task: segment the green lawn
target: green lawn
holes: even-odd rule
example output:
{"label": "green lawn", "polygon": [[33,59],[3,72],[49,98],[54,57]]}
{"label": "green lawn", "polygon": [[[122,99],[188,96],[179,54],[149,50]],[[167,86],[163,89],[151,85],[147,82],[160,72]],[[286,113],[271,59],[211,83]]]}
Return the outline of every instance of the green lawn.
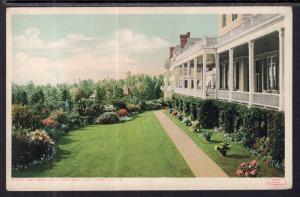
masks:
{"label": "green lawn", "polygon": [[38,166],[34,166],[17,172],[13,172],[13,177],[190,177],[194,176],[175,146],[169,138],[152,112],[146,112],[136,116],[133,120],[124,123],[109,125],[91,125],[71,132],[59,138],[56,144],[57,148],[57,153],[55,159],[51,162]]}
{"label": "green lawn", "polygon": [[[176,118],[169,113],[165,112],[166,115],[190,137],[208,156],[212,159],[230,176],[236,176],[236,171],[238,166],[241,162],[246,161],[253,159],[257,159],[261,165],[261,172],[260,176],[265,177],[283,177],[284,173],[276,169],[269,167],[269,168],[264,165],[263,162],[258,159],[250,153],[250,151],[238,144],[232,142],[224,137],[222,134],[215,132],[211,129],[203,129],[205,130],[213,132],[213,135],[210,143],[204,140],[196,133],[191,132],[188,127],[184,125]],[[223,141],[230,143],[231,149],[227,157],[221,157],[218,152],[214,150],[215,145]]]}

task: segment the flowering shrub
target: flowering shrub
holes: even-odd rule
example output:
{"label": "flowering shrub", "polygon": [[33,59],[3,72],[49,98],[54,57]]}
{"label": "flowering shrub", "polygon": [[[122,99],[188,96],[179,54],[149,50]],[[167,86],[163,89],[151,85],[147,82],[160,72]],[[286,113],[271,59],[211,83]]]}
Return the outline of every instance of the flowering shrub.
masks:
{"label": "flowering shrub", "polygon": [[187,117],[183,117],[181,121],[182,121],[182,123],[186,126],[191,126],[191,122]]}
{"label": "flowering shrub", "polygon": [[222,156],[226,156],[227,152],[230,151],[230,146],[229,144],[225,142],[221,142],[221,143],[215,146],[215,150],[219,152],[221,155]]}
{"label": "flowering shrub", "polygon": [[127,108],[130,113],[134,112],[138,112],[142,109],[141,108],[139,105],[133,104],[129,104],[128,103]]}
{"label": "flowering shrub", "polygon": [[106,112],[110,112],[115,110],[115,107],[112,105],[105,105],[104,108],[105,113]]}
{"label": "flowering shrub", "polygon": [[65,124],[67,121],[67,116],[66,114],[63,110],[59,109],[61,110],[55,110],[51,112],[50,117],[55,121],[60,124]]}
{"label": "flowering shrub", "polygon": [[178,111],[175,109],[172,111],[172,115],[174,116],[177,116]]}
{"label": "flowering shrub", "polygon": [[55,152],[54,146],[54,142],[50,136],[46,132],[42,130],[38,130],[31,132],[24,130],[13,130],[12,135],[12,168],[23,168],[32,163],[34,164],[44,162],[42,161],[51,160]]}
{"label": "flowering shrub", "polygon": [[254,177],[258,176],[260,167],[258,162],[255,160],[251,160],[247,162],[242,162],[239,166],[237,171],[236,172],[237,175],[239,176]]}
{"label": "flowering shrub", "polygon": [[54,127],[58,125],[57,121],[56,121],[51,117],[47,117],[49,118],[44,119],[42,122],[44,126],[49,127]]}
{"label": "flowering shrub", "polygon": [[121,117],[128,116],[129,113],[128,112],[126,109],[119,109],[117,112],[117,114]]}
{"label": "flowering shrub", "polygon": [[210,141],[212,134],[212,132],[205,131],[201,133],[201,135],[208,143]]}
{"label": "flowering shrub", "polygon": [[31,152],[33,160],[42,161],[51,160],[54,153],[54,142],[47,132],[43,130],[35,130],[37,131],[30,132],[29,135],[32,151]]}
{"label": "flowering shrub", "polygon": [[96,119],[95,123],[98,124],[111,124],[120,122],[120,119],[118,115],[114,112],[106,112],[102,114]]}
{"label": "flowering shrub", "polygon": [[176,116],[181,122],[183,116],[182,115],[180,112],[178,112],[177,111]]}
{"label": "flowering shrub", "polygon": [[197,120],[195,121],[191,121],[191,127],[190,127],[192,131],[197,133],[201,132],[202,127],[201,126],[199,121]]}

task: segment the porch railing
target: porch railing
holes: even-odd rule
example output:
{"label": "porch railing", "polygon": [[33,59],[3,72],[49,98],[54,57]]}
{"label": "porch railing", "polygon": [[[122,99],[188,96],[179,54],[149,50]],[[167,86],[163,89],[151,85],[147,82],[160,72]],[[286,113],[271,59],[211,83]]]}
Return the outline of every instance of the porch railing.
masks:
{"label": "porch railing", "polygon": [[279,107],[279,94],[262,93],[253,93],[253,104],[258,105],[262,105],[268,107],[277,107],[275,108]]}
{"label": "porch railing", "polygon": [[218,90],[217,93],[217,98],[224,99],[228,100],[229,98],[229,91],[227,90]]}
{"label": "porch railing", "polygon": [[246,31],[267,21],[280,15],[278,14],[258,14],[251,16],[243,21],[241,25],[237,26],[237,27],[232,29],[232,30],[227,32],[218,38],[218,43],[222,43],[226,41],[230,40],[236,36]]}
{"label": "porch railing", "polygon": [[[253,97],[252,96],[253,100],[252,104],[255,105],[264,107],[277,108],[279,107],[279,94],[261,93],[252,93]],[[229,97],[229,93],[231,93],[227,90],[222,90],[208,89],[207,92],[207,99],[217,99],[230,100]],[[248,104],[250,99],[249,92],[236,91],[232,91],[231,94],[231,101],[233,101],[241,103]],[[173,88],[174,93],[182,94],[183,95],[192,96],[196,97],[203,98],[202,91],[202,89],[196,89],[198,90],[193,89],[183,88]]]}
{"label": "porch railing", "polygon": [[249,101],[249,94],[248,92],[234,91],[232,93],[232,100],[239,102],[246,103],[250,102]]}

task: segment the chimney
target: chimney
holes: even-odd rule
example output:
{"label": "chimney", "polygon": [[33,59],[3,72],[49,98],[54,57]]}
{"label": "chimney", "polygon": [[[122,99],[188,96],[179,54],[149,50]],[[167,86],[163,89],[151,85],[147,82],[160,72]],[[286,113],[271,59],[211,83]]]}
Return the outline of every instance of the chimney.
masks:
{"label": "chimney", "polygon": [[176,47],[170,47],[170,53],[169,58],[170,60],[173,56],[173,52],[175,48]]}
{"label": "chimney", "polygon": [[190,38],[190,32],[187,32],[187,37]]}
{"label": "chimney", "polygon": [[180,42],[181,48],[184,48],[185,44],[186,46],[188,35],[180,35]]}

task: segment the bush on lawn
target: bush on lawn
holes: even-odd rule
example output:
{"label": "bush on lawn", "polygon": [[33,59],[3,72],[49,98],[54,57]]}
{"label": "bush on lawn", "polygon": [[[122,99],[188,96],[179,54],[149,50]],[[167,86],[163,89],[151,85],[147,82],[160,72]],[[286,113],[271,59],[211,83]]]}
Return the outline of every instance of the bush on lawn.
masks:
{"label": "bush on lawn", "polygon": [[50,160],[52,159],[55,152],[54,146],[54,142],[50,136],[46,132],[42,130],[38,130],[31,132],[24,130],[13,130],[12,135],[12,168],[22,168],[27,166],[32,163],[35,164]]}
{"label": "bush on lawn", "polygon": [[237,172],[236,170],[236,174],[239,176],[254,177],[255,177],[259,175],[259,172],[260,168],[259,163],[255,160],[251,160],[247,162],[242,162],[239,166]]}
{"label": "bush on lawn", "polygon": [[29,135],[31,145],[32,149],[31,153],[32,155],[33,160],[40,161],[44,161],[51,160],[54,153],[55,153],[54,146],[54,142],[47,132],[43,130],[35,130],[37,131],[30,132]]}
{"label": "bush on lawn", "polygon": [[30,140],[28,136],[28,131],[24,130],[17,130],[13,129],[12,134],[12,167],[15,168],[22,168],[24,167],[31,162],[32,162],[31,148],[30,144]]}
{"label": "bush on lawn", "polygon": [[123,109],[121,108],[126,108],[126,103],[124,101],[120,100],[114,100],[113,99],[112,104],[116,110]]}
{"label": "bush on lawn", "polygon": [[141,108],[139,105],[135,104],[129,104],[128,103],[127,108],[130,113],[134,112],[138,112],[142,109]]}
{"label": "bush on lawn", "polygon": [[59,109],[57,110],[55,110],[50,113],[50,117],[59,124],[66,124],[67,122],[67,115],[63,110]]}
{"label": "bush on lawn", "polygon": [[102,114],[96,119],[95,123],[98,124],[111,124],[120,122],[120,119],[118,115],[114,112],[106,112]]}
{"label": "bush on lawn", "polygon": [[121,117],[128,116],[129,113],[128,112],[126,109],[119,109],[117,112],[117,114]]}

